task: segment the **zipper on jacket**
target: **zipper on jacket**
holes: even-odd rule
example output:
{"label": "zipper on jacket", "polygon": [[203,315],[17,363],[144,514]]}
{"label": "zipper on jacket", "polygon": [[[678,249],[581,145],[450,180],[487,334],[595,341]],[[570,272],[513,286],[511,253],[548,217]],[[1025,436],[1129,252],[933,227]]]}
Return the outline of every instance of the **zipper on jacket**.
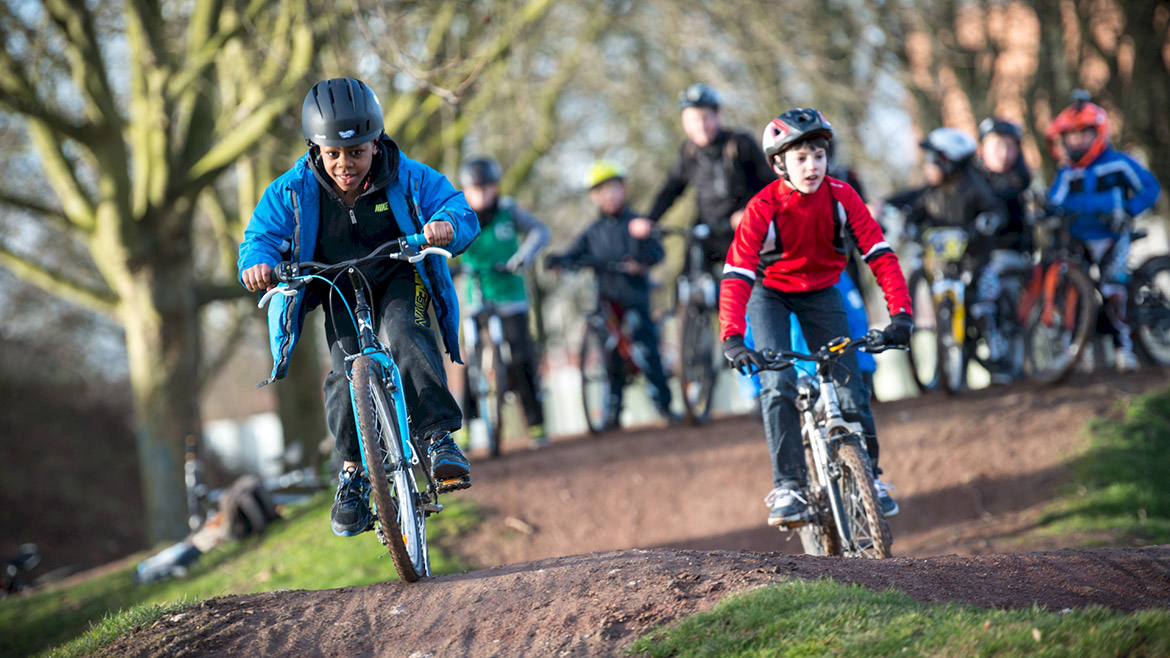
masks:
{"label": "zipper on jacket", "polygon": [[348,207],[348,211],[351,222],[351,225],[356,225],[357,222],[354,210],[352,207]]}

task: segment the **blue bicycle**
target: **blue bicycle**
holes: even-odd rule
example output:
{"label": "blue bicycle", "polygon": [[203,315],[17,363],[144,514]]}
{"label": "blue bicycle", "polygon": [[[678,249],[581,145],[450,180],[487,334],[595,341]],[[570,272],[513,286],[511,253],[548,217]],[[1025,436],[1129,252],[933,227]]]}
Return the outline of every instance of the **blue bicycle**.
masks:
{"label": "blue bicycle", "polygon": [[287,284],[268,291],[258,304],[262,307],[276,294],[292,295],[312,280],[323,281],[336,291],[336,281],[343,275],[348,275],[355,293],[355,307],[349,310],[359,337],[359,352],[345,357],[363,464],[370,481],[377,537],[390,553],[396,568],[403,580],[413,582],[430,574],[426,532],[427,517],[444,509],[437,501],[439,493],[464,488],[469,484],[461,480],[437,482],[432,479],[428,453],[421,439],[410,435],[407,412],[399,371],[389,351],[377,338],[366,293],[369,284],[357,266],[376,259],[392,259],[415,263],[432,254],[449,258],[453,255],[445,249],[426,246],[426,238],[420,234],[404,237],[385,243],[365,257],[328,265],[312,261],[280,263],[275,272],[276,279]]}

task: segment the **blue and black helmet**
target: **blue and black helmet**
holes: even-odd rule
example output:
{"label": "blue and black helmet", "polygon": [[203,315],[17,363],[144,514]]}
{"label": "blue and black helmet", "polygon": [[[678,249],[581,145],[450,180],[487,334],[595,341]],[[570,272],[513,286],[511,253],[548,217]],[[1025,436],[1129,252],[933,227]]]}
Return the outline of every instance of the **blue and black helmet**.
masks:
{"label": "blue and black helmet", "polygon": [[378,139],[384,131],[384,120],[382,108],[376,95],[364,82],[351,78],[337,78],[318,82],[307,94],[302,107],[302,129],[304,138],[309,145],[340,147],[353,146]]}

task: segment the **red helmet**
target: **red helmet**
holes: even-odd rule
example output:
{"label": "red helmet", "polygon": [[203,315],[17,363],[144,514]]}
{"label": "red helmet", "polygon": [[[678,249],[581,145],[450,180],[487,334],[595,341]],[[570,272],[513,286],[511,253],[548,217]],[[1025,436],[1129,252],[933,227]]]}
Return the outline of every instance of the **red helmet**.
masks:
{"label": "red helmet", "polygon": [[[1077,97],[1073,104],[1063,110],[1053,119],[1046,132],[1046,136],[1050,149],[1058,161],[1063,156],[1058,148],[1062,146],[1068,159],[1074,167],[1083,168],[1095,160],[1107,147],[1110,136],[1110,125],[1107,114],[1103,108],[1087,100],[1087,97]],[[1088,148],[1073,151],[1063,144],[1061,138],[1065,133],[1085,130],[1093,129],[1095,134]]]}

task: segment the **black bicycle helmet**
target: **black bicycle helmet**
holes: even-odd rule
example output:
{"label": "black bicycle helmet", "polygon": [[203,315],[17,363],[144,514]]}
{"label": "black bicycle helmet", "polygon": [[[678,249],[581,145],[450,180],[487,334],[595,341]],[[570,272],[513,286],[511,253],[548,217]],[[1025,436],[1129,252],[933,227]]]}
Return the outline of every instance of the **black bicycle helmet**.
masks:
{"label": "black bicycle helmet", "polygon": [[720,108],[722,101],[721,95],[713,88],[703,83],[693,83],[679,95],[678,103],[680,111],[692,107],[705,107],[717,110]]}
{"label": "black bicycle helmet", "polygon": [[384,124],[383,111],[376,95],[364,82],[351,78],[337,78],[318,82],[308,93],[302,106],[302,129],[305,140],[311,145],[338,147],[353,146],[378,139],[383,134]]}
{"label": "black bicycle helmet", "polygon": [[1022,142],[1023,132],[1021,126],[1013,122],[1006,120],[993,117],[987,117],[979,123],[978,127],[979,139],[980,142],[990,134],[994,133],[1013,138],[1018,143]]}
{"label": "black bicycle helmet", "polygon": [[458,178],[462,188],[498,183],[501,178],[501,167],[496,160],[486,157],[476,157],[465,160],[459,168]]}

